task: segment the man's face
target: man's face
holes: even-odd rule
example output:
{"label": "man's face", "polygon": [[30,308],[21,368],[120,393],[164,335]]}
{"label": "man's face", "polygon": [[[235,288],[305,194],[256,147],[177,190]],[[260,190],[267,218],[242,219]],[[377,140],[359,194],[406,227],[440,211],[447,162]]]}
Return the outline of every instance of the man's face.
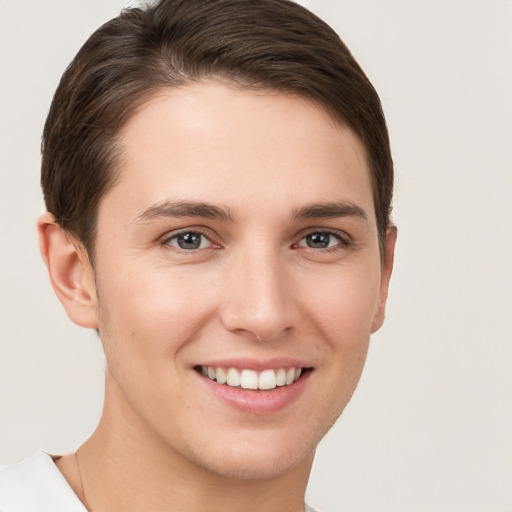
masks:
{"label": "man's face", "polygon": [[165,91],[142,107],[122,132],[121,178],[100,203],[95,251],[98,324],[108,363],[106,393],[106,409],[116,411],[109,421],[135,435],[139,443],[150,443],[184,461],[218,474],[246,478],[266,478],[281,474],[303,462],[310,463],[316,445],[346,406],[359,379],[367,351],[370,334],[380,326],[388,276],[381,263],[369,172],[362,145],[349,129],[339,126],[321,109],[306,101],[275,93],[252,93],[212,83]]}

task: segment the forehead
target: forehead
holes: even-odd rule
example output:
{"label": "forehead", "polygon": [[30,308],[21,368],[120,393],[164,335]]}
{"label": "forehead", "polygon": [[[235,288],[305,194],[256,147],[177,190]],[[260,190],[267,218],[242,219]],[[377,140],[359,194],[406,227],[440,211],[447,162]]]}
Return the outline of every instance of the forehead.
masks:
{"label": "forehead", "polygon": [[120,141],[121,155],[119,180],[103,201],[122,200],[123,208],[135,211],[146,208],[148,204],[175,198],[191,199],[226,204],[246,210],[251,201],[294,207],[308,202],[345,200],[358,201],[373,217],[373,204],[366,152],[360,140],[348,127],[337,122],[321,107],[303,98],[293,97],[277,92],[255,92],[231,87],[218,83],[201,83],[179,88],[165,89],[141,106],[121,132]]}

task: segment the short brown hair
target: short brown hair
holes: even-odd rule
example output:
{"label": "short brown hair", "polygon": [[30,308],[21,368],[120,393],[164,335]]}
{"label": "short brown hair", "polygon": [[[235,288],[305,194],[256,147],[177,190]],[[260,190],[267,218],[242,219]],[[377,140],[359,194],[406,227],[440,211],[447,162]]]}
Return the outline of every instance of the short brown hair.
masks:
{"label": "short brown hair", "polygon": [[61,227],[77,238],[86,247],[92,259],[98,206],[101,198],[114,183],[118,174],[116,144],[121,129],[140,106],[159,90],[208,79],[219,79],[243,88],[281,91],[310,99],[322,106],[337,120],[349,126],[361,139],[366,149],[370,168],[381,253],[390,218],[393,183],[393,166],[387,129],[379,98],[370,82],[338,35],[324,22],[306,9],[289,0],[160,0],[150,6],[126,9],[91,35],[66,70],[55,93],[43,134],[41,180],[46,206]]}

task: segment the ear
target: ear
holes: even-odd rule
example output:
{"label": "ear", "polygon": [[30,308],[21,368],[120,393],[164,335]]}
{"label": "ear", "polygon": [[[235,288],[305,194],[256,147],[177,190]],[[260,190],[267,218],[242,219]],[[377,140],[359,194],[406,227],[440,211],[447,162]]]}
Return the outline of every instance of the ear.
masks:
{"label": "ear", "polygon": [[393,268],[394,256],[397,234],[397,230],[396,226],[390,226],[386,232],[385,251],[384,258],[382,264],[380,290],[379,300],[377,309],[372,326],[372,333],[376,332],[383,324],[385,317],[385,311],[388,294],[390,280]]}
{"label": "ear", "polygon": [[62,304],[71,320],[78,325],[94,329],[98,329],[97,306],[97,297],[93,270],[86,251],[81,244],[70,235],[63,231],[56,222],[52,214],[47,212],[42,214],[37,223],[40,249],[43,260],[47,268],[52,286],[58,298]]}

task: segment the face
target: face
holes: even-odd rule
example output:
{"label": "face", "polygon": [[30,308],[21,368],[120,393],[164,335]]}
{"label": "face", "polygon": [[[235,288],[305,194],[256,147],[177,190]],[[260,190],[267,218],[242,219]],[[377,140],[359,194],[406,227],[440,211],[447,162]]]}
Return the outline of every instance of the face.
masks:
{"label": "face", "polygon": [[106,404],[136,428],[141,439],[156,439],[163,449],[191,464],[220,475],[244,478],[266,478],[281,474],[311,458],[317,443],[339,416],[355,389],[365,360],[370,334],[381,325],[389,273],[381,262],[368,167],[362,144],[348,128],[336,124],[323,110],[309,102],[276,93],[252,93],[209,82],[163,92],[143,106],[124,129],[121,140],[123,152],[120,179],[100,202],[95,253],[95,280],[97,288],[97,321],[108,362]]}

